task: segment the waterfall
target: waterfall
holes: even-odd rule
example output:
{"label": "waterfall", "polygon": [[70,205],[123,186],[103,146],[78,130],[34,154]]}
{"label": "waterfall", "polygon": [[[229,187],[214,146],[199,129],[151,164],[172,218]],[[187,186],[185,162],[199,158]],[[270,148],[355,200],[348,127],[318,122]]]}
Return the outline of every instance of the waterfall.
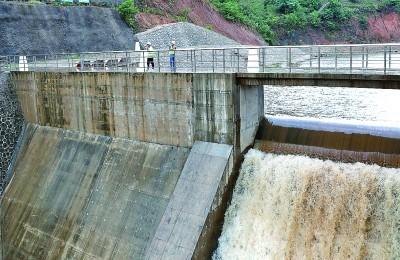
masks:
{"label": "waterfall", "polygon": [[266,154],[256,150],[250,150],[246,156],[235,189],[231,205],[226,213],[224,225],[218,248],[215,253],[213,259],[327,259],[400,259],[400,169],[392,169],[358,163],[350,164],[314,159],[302,156]]}

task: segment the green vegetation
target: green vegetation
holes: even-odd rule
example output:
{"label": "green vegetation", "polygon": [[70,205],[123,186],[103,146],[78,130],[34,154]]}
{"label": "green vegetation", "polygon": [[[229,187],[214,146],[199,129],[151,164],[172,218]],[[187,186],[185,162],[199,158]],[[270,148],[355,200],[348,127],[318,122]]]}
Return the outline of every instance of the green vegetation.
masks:
{"label": "green vegetation", "polygon": [[207,24],[205,28],[209,30],[214,31],[214,26],[211,24]]}
{"label": "green vegetation", "polygon": [[210,0],[213,4],[226,19],[233,21],[240,22],[258,31],[267,42],[274,44],[277,39],[277,35],[287,34],[300,29],[308,27],[319,28],[329,33],[337,30],[350,19],[357,19],[362,27],[366,28],[367,24],[366,16],[370,13],[387,9],[400,11],[400,0]]}
{"label": "green vegetation", "polygon": [[189,14],[191,11],[191,9],[189,8],[184,8],[180,10],[177,16],[175,16],[175,20],[179,22],[187,22],[189,19]]}
{"label": "green vegetation", "polygon": [[122,18],[131,28],[135,30],[137,27],[136,21],[135,19],[135,15],[139,12],[139,8],[135,5],[134,0],[125,0],[119,5],[118,10]]}
{"label": "green vegetation", "polygon": [[42,2],[37,0],[29,0],[28,3],[29,4],[33,5],[42,4],[46,4]]}

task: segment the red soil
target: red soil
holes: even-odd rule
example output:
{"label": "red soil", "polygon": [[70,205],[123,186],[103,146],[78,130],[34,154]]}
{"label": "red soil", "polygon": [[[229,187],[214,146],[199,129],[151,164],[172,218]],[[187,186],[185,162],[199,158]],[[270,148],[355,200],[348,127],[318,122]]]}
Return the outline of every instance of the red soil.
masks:
{"label": "red soil", "polygon": [[392,12],[382,15],[369,17],[368,22],[368,35],[372,37],[375,41],[381,42],[400,41],[400,16],[396,13]]}
{"label": "red soil", "polygon": [[147,1],[146,5],[150,7],[156,8],[166,13],[168,17],[144,13],[139,14],[135,17],[139,24],[140,29],[144,30],[159,25],[167,23],[174,22],[174,16],[180,14],[180,10],[187,8],[191,9],[188,16],[190,22],[203,27],[210,27],[215,31],[232,39],[242,44],[249,45],[264,45],[265,43],[261,36],[256,32],[239,23],[235,23],[227,20],[213,8],[207,0],[178,0],[173,2],[169,0],[154,0],[152,1]]}
{"label": "red soil", "polygon": [[146,30],[157,26],[160,25],[171,23],[174,23],[175,21],[174,19],[167,17],[158,15],[143,13],[138,13],[135,18],[139,25],[139,29],[142,30]]}

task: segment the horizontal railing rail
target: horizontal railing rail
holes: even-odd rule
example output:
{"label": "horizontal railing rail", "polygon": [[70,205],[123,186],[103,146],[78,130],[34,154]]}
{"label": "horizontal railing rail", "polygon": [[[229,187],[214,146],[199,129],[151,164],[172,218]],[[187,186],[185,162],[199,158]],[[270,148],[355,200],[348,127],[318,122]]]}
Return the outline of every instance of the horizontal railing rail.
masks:
{"label": "horizontal railing rail", "polygon": [[44,55],[8,56],[0,56],[0,71],[53,71],[66,72],[75,71],[82,72],[86,71],[101,72],[107,71],[112,72],[122,71],[127,72],[176,72],[180,73],[193,72],[224,73],[327,73],[354,74],[400,74],[400,44],[359,44],[357,45],[322,45],[288,46],[264,46],[260,47],[244,46],[221,48],[196,48],[178,49],[175,53],[175,63],[171,61],[169,50],[154,50],[150,52],[143,50],[137,51],[131,50],[125,51],[66,53]]}

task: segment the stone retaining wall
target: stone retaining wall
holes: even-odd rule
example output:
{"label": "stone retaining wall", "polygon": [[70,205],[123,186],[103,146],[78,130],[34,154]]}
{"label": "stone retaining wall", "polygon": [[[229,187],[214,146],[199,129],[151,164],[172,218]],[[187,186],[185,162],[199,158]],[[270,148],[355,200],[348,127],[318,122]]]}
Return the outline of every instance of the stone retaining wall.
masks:
{"label": "stone retaining wall", "polygon": [[9,73],[0,73],[0,195],[2,194],[4,189],[7,184],[8,180],[7,176],[6,176],[10,161],[11,161],[15,147],[23,125],[23,118],[22,113],[15,91],[11,89],[8,83]]}

